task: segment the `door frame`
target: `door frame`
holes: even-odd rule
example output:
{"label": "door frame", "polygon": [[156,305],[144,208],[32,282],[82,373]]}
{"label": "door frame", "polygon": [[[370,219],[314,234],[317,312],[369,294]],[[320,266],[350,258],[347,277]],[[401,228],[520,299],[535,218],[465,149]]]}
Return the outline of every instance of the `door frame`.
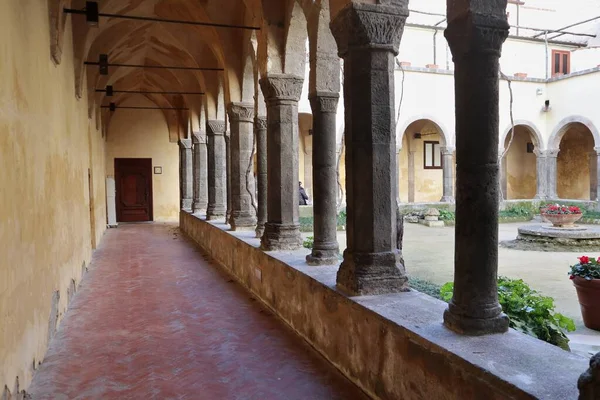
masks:
{"label": "door frame", "polygon": [[141,164],[143,162],[148,164],[146,165],[149,179],[148,185],[149,197],[148,195],[149,203],[149,222],[154,221],[153,212],[153,179],[152,158],[114,158],[115,184],[115,190],[116,214],[117,222],[121,222],[122,216],[120,185],[121,177],[121,171],[119,167],[119,163],[135,160]]}

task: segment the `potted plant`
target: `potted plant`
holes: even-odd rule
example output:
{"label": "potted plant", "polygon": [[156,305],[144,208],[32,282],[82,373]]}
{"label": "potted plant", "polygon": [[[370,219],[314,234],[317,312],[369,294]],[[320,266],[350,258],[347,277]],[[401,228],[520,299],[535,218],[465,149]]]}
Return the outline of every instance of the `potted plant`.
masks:
{"label": "potted plant", "polygon": [[568,206],[555,204],[553,205],[548,205],[541,208],[540,212],[543,218],[552,223],[554,227],[570,227],[583,216],[580,208],[576,206]]}
{"label": "potted plant", "polygon": [[570,278],[573,282],[577,292],[578,299],[580,304],[584,325],[591,329],[600,331],[600,258],[596,259],[585,256],[581,256],[578,263],[572,266],[569,272]]}

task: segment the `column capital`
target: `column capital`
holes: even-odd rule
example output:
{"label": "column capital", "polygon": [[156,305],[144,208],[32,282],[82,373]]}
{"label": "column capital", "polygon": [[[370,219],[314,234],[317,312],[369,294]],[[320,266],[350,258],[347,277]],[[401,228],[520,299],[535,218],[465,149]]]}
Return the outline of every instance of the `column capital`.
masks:
{"label": "column capital", "polygon": [[275,103],[289,101],[294,102],[298,102],[300,98],[303,86],[304,78],[299,76],[288,74],[270,74],[265,77],[260,79],[259,83],[267,104],[275,102]]}
{"label": "column capital", "polygon": [[225,121],[219,120],[208,120],[207,123],[208,130],[207,131],[207,135],[212,136],[220,135],[224,135],[225,133]]}
{"label": "column capital", "polygon": [[192,139],[180,139],[178,143],[180,149],[191,149],[192,147]]}
{"label": "column capital", "polygon": [[339,94],[334,92],[314,92],[309,95],[309,99],[313,112],[332,113],[336,113],[339,100]]}
{"label": "column capital", "polygon": [[440,149],[442,155],[446,155],[449,156],[454,154],[455,150],[455,148],[450,146],[441,146]]}
{"label": "column capital", "polygon": [[254,116],[254,104],[250,103],[240,102],[233,102],[229,104],[228,109],[227,109],[230,121],[235,122],[241,121],[246,122],[253,122]]}
{"label": "column capital", "polygon": [[267,129],[267,117],[265,116],[257,116],[254,118],[254,122],[257,129]]}
{"label": "column capital", "polygon": [[368,49],[387,50],[397,56],[406,19],[409,15],[408,6],[408,0],[396,0],[394,5],[357,3],[351,2],[339,12],[330,25],[332,33],[337,43],[339,56],[344,57],[350,49]]}
{"label": "column capital", "polygon": [[[454,17],[449,19],[448,26],[444,33],[449,45],[454,58],[460,58],[474,54],[491,54],[499,57],[501,52],[502,45],[508,36],[509,32],[509,26],[505,12],[505,7],[498,7],[498,9],[485,14],[470,10],[460,13]],[[503,2],[496,2],[499,4]]]}
{"label": "column capital", "polygon": [[596,154],[600,156],[600,147],[594,147],[594,150]]}
{"label": "column capital", "polygon": [[193,131],[191,137],[193,145],[194,144],[206,143],[206,135],[204,132],[200,131]]}

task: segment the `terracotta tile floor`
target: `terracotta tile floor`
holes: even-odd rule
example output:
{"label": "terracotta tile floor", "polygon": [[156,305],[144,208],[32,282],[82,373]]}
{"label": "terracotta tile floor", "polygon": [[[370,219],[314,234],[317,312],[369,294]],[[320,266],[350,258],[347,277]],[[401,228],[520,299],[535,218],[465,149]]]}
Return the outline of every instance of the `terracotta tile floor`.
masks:
{"label": "terracotta tile floor", "polygon": [[161,224],[124,225],[108,231],[95,255],[90,271],[83,281],[59,330],[51,344],[44,362],[34,377],[30,390],[33,399],[197,399],[201,400],[244,399],[366,399],[360,390],[348,381],[287,327],[216,267],[207,262],[193,245],[181,236],[175,225]]}

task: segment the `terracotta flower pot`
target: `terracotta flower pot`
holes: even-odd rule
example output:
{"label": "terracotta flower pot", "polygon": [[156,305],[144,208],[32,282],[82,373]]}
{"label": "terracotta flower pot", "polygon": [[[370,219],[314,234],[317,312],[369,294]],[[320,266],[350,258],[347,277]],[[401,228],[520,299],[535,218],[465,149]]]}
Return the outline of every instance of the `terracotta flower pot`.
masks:
{"label": "terracotta flower pot", "polygon": [[600,331],[600,279],[594,279],[589,281],[577,276],[572,280],[576,289],[584,324],[587,328]]}
{"label": "terracotta flower pot", "polygon": [[577,221],[582,218],[582,214],[548,214],[544,213],[542,216],[556,227],[571,226]]}

